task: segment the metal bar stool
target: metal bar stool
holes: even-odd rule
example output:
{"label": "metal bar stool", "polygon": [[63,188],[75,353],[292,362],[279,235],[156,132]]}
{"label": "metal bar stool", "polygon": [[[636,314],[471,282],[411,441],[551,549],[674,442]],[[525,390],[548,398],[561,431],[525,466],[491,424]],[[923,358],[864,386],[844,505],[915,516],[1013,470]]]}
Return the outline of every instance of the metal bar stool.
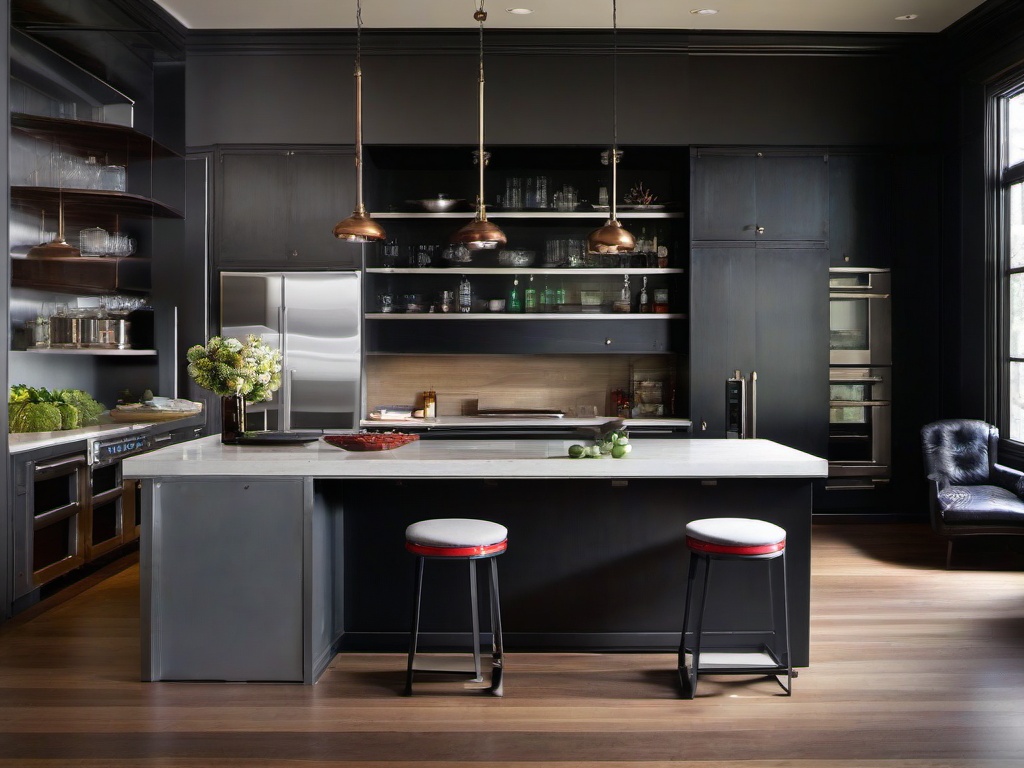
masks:
{"label": "metal bar stool", "polygon": [[[696,692],[698,674],[772,675],[788,696],[792,694],[792,679],[798,675],[792,667],[789,643],[789,626],[785,558],[786,530],[766,521],[744,518],[708,518],[694,521],[686,525],[686,542],[690,552],[690,559],[682,635],[678,655],[678,670],[684,695],[692,699]],[[771,645],[763,643],[758,650],[745,650],[738,652],[705,652],[702,657],[703,625],[713,561],[737,561],[764,562],[767,567],[769,612],[772,618],[770,627]],[[704,565],[703,582],[692,647],[687,646],[687,636],[698,566]],[[781,570],[781,627],[776,627],[776,589],[778,582],[772,578],[773,563],[778,563]],[[688,652],[691,657],[688,667],[685,657]],[[731,635],[731,631],[713,633]]]}
{"label": "metal bar stool", "polygon": [[[503,651],[496,557],[507,550],[507,529],[503,525],[483,520],[451,518],[425,520],[410,525],[406,531],[406,548],[417,556],[415,579],[413,614],[405,693],[411,696],[414,673],[471,674],[474,681],[482,681],[476,561],[489,559],[489,600],[492,636],[491,684],[488,690],[494,696],[503,696]],[[416,657],[418,648],[422,585],[425,561],[429,559],[440,560],[468,560],[473,642],[473,665],[471,670],[459,659],[448,659],[449,665],[438,664],[446,659],[434,659],[435,667],[431,668],[418,665]]]}

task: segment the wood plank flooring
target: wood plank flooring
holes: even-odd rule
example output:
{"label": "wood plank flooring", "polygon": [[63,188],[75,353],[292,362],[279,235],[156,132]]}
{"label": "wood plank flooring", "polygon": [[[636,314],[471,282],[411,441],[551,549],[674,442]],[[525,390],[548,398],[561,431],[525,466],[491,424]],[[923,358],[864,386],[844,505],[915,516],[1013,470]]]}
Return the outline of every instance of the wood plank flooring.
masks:
{"label": "wood plank flooring", "polygon": [[317,685],[139,682],[138,566],[133,564],[57,606],[20,616],[0,628],[0,768],[159,766],[163,768],[298,766],[445,766],[526,768],[551,765],[626,768],[683,765],[694,767],[957,768],[1024,766],[1024,556],[1001,543],[963,548],[954,561],[971,569],[944,571],[945,545],[920,524],[815,525],[812,570],[811,666],[794,682],[795,696],[786,699],[773,681],[732,677],[702,680],[696,701],[678,699],[673,654],[508,654],[504,699],[468,694],[460,683],[422,685],[423,696],[401,697],[405,657],[389,654],[339,655]]}

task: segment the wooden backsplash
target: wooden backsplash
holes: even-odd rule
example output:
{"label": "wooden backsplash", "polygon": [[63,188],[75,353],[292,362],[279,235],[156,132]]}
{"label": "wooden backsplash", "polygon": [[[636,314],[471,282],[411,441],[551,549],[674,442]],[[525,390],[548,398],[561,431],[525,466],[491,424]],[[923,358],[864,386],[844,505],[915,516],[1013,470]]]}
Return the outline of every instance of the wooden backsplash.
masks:
{"label": "wooden backsplash", "polygon": [[532,355],[451,355],[395,356],[375,355],[366,357],[366,402],[368,410],[387,405],[413,405],[420,408],[422,391],[433,388],[437,394],[437,412],[438,416],[473,415],[478,407],[553,408],[574,416],[580,405],[595,405],[599,415],[610,415],[610,392],[614,389],[629,389],[631,370],[669,370],[676,360],[667,356],[574,355],[570,356]]}

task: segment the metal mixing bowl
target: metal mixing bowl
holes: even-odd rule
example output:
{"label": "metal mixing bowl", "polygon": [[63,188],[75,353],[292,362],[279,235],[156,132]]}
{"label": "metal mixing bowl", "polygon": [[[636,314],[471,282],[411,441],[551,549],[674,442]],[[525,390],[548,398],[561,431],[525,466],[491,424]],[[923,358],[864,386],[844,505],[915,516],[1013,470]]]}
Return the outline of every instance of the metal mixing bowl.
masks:
{"label": "metal mixing bowl", "polygon": [[446,212],[455,208],[464,201],[460,199],[449,198],[443,195],[440,195],[435,198],[407,201],[421,208],[426,211],[436,213]]}

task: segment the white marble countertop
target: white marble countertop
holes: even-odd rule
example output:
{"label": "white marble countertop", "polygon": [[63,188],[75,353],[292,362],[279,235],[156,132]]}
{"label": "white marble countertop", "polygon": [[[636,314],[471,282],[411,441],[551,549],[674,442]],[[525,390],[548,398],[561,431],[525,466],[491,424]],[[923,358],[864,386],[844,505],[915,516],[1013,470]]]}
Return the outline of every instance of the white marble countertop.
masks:
{"label": "white marble countertop", "polygon": [[[435,428],[477,428],[481,429],[515,427],[549,427],[553,429],[581,427],[597,427],[619,419],[610,416],[585,418],[569,417],[507,417],[485,416],[442,416],[434,418],[385,419],[364,419],[360,421],[360,428],[416,429]],[[626,428],[643,426],[656,428],[689,427],[691,423],[690,419],[667,418],[636,419],[628,418],[622,420]]]}
{"label": "white marble countertop", "polygon": [[623,458],[568,458],[567,449],[575,440],[441,439],[419,440],[393,450],[377,452],[349,452],[319,441],[299,446],[223,446],[218,436],[211,436],[125,459],[122,468],[124,478],[231,476],[237,477],[394,478],[568,479],[573,478],[627,479],[632,478],[826,478],[828,461],[767,440],[647,439],[634,441],[632,452]]}

